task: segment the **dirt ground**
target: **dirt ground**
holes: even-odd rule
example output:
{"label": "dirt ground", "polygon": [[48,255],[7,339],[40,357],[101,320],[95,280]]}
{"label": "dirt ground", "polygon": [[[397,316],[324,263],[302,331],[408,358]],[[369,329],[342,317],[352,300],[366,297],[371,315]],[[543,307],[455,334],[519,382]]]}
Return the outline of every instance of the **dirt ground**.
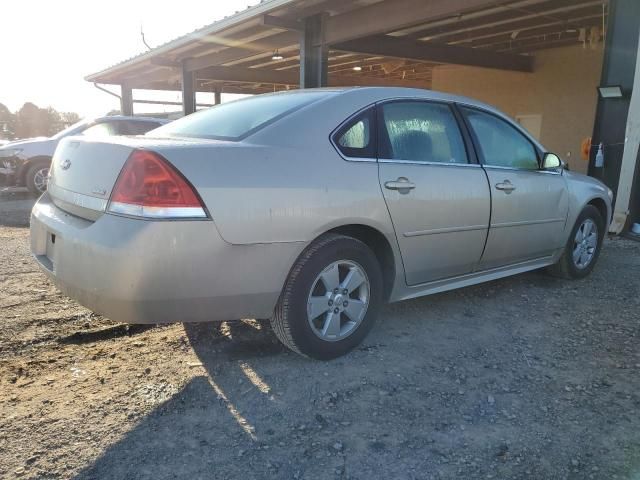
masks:
{"label": "dirt ground", "polygon": [[58,293],[32,261],[28,251],[28,211],[32,202],[19,194],[0,194],[0,477],[5,478],[50,478],[371,479],[640,479],[640,243],[622,239],[608,240],[592,277],[580,282],[563,281],[535,272],[478,286],[385,307],[380,321],[359,349],[340,359],[326,363],[304,359],[282,348],[266,323],[241,321],[185,327],[181,324],[158,327],[122,326],[88,311]]}

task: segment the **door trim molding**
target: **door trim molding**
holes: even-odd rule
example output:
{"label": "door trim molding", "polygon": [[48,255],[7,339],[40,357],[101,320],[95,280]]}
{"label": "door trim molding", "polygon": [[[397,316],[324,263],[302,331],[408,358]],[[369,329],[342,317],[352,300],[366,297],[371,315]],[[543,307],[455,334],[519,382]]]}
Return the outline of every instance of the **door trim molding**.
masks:
{"label": "door trim molding", "polygon": [[567,220],[564,218],[554,218],[550,219],[540,220],[525,221],[511,222],[507,222],[491,224],[490,228],[503,228],[517,226],[535,225],[553,223],[558,223],[562,222],[563,223]]}
{"label": "door trim molding", "polygon": [[469,231],[484,230],[490,227],[487,225],[472,225],[470,226],[454,227],[434,229],[424,230],[419,231],[407,232],[403,233],[403,237],[412,237],[448,233]]}
{"label": "door trim molding", "polygon": [[391,302],[401,301],[442,292],[498,279],[551,265],[555,262],[560,252],[558,251],[551,255],[509,265],[470,273],[457,276],[416,285],[405,286],[390,299]]}
{"label": "door trim molding", "polygon": [[395,164],[401,164],[420,165],[431,166],[454,167],[468,167],[481,168],[481,165],[472,163],[466,163],[444,162],[425,161],[409,160],[386,159],[378,159],[378,163]]}

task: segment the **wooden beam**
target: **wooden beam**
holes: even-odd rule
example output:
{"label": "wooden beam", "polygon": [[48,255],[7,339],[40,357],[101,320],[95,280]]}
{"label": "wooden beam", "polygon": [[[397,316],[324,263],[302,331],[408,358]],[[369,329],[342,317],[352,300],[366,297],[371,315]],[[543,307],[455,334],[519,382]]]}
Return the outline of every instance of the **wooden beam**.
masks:
{"label": "wooden beam", "polygon": [[382,35],[353,40],[332,45],[333,49],[351,52],[440,63],[474,66],[480,67],[527,72],[533,72],[533,58],[524,56],[500,53],[489,51],[429,42],[420,42]]}
{"label": "wooden beam", "polygon": [[262,16],[261,22],[263,26],[269,27],[300,32],[305,28],[298,20],[292,20],[285,18],[266,14]]}
{"label": "wooden beam", "polygon": [[196,88],[196,79],[193,72],[188,71],[183,68],[182,71],[182,79],[181,83],[182,87],[182,94],[183,114],[188,115],[196,111],[196,100],[195,96]]}
{"label": "wooden beam", "polygon": [[334,87],[362,86],[363,87],[367,86],[374,87],[378,86],[383,87],[394,86],[398,87],[419,88],[429,88],[431,83],[421,80],[407,80],[391,78],[381,77],[353,76],[335,75],[330,74],[328,78],[328,85]]}
{"label": "wooden beam", "polygon": [[132,89],[130,85],[122,84],[121,87],[121,97],[120,95],[121,113],[123,115],[129,116],[133,115]]}
{"label": "wooden beam", "polygon": [[470,30],[466,30],[448,35],[442,35],[436,40],[445,43],[459,43],[480,40],[490,38],[501,35],[506,35],[510,36],[513,32],[519,32],[518,38],[530,30],[547,29],[578,28],[583,23],[595,20],[599,20],[602,24],[602,10],[601,6],[587,8],[578,12],[576,16],[570,18],[544,17],[529,18],[491,26],[484,28]]}
{"label": "wooden beam", "polygon": [[587,19],[582,19],[574,23],[556,24],[523,30],[513,39],[511,33],[496,34],[492,36],[487,36],[480,39],[475,39],[457,43],[461,46],[488,48],[499,50],[505,45],[510,45],[517,46],[516,43],[526,39],[547,37],[550,38],[571,34],[577,32],[570,32],[567,30],[574,30],[579,31],[580,28],[589,28],[593,26],[600,26],[602,23],[602,14],[595,17]]}
{"label": "wooden beam", "polygon": [[304,30],[300,35],[300,69],[299,67],[300,79],[299,84],[301,88],[314,88],[325,87],[327,83],[328,48],[324,39],[324,31],[328,14],[320,13],[304,19]]}
{"label": "wooden beam", "polygon": [[553,18],[561,22],[570,18],[571,12],[593,6],[601,6],[603,0],[566,0],[562,1],[556,0],[548,0],[539,4],[529,6],[522,10],[508,8],[504,11],[490,15],[476,16],[469,18],[463,17],[453,23],[439,24],[432,26],[427,25],[424,29],[414,31],[407,37],[415,39],[426,38],[432,39],[441,38],[448,43],[450,37],[461,32],[482,31],[494,27],[500,27],[515,22],[522,22],[527,20],[542,21],[546,19]]}
{"label": "wooden beam", "polygon": [[299,81],[299,73],[294,71],[284,72],[257,68],[253,69],[238,67],[211,66],[194,73],[197,79],[207,79],[223,81],[249,82],[252,83],[266,83],[290,85],[297,85]]}
{"label": "wooden beam", "polygon": [[572,39],[568,38],[552,40],[541,41],[538,43],[527,44],[527,45],[516,48],[504,49],[505,52],[518,54],[523,53],[530,53],[538,51],[569,46],[578,46],[582,43],[578,41],[576,37]]}
{"label": "wooden beam", "polygon": [[241,47],[231,47],[218,52],[193,58],[185,59],[185,67],[190,71],[200,70],[206,67],[223,64],[231,61],[253,56],[259,53],[269,52],[298,43],[300,34],[297,32],[287,31],[256,41],[245,44]]}
{"label": "wooden beam", "polygon": [[468,11],[475,10],[495,4],[497,0],[390,0],[380,2],[354,10],[344,14],[331,17],[327,20],[325,41],[330,45],[366,36],[394,31],[410,26]]}
{"label": "wooden beam", "polygon": [[180,85],[181,77],[181,69],[167,68],[166,67],[153,70],[147,73],[141,74],[139,73],[126,77],[124,81],[133,88],[148,88],[147,85],[157,83],[163,84],[163,83]]}
{"label": "wooden beam", "polygon": [[[250,69],[239,67],[212,66],[195,73],[196,78],[200,80],[206,80],[226,82],[242,82],[258,84],[271,84],[297,86],[299,81],[299,74],[295,71],[276,71],[264,69]],[[328,81],[328,85],[333,86],[401,86],[421,88],[425,88],[425,83],[417,80],[408,81],[378,77],[333,75],[329,75]]]}
{"label": "wooden beam", "polygon": [[152,58],[150,61],[151,64],[157,66],[167,67],[172,68],[181,68],[181,63],[167,58],[158,57],[156,58]]}

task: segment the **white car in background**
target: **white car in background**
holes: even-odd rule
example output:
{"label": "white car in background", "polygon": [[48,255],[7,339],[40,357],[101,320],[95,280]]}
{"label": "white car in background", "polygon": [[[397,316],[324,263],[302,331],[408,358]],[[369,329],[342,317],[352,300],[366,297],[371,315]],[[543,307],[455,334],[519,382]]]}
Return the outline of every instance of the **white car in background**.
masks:
{"label": "white car in background", "polygon": [[26,139],[8,142],[0,145],[0,176],[4,176],[5,184],[12,186],[26,186],[34,195],[39,195],[46,190],[49,169],[54,152],[61,139],[74,135],[80,135],[88,137],[100,137],[116,135],[141,135],[168,122],[169,120],[150,117],[112,116],[106,116],[95,119],[86,119],[74,124],[51,137],[43,137]]}

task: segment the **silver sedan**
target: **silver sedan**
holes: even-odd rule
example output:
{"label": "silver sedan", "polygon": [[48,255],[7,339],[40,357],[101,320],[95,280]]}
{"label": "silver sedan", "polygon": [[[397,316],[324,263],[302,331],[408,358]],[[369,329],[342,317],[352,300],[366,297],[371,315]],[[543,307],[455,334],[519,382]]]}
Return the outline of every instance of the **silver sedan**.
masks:
{"label": "silver sedan", "polygon": [[544,267],[565,278],[583,278],[594,268],[611,215],[611,191],[597,180],[567,171],[562,161],[502,113],[477,101],[429,91],[397,88],[312,89],[258,96],[227,103],[193,114],[140,136],[98,139],[68,138],[61,142],[53,161],[49,188],[32,210],[30,247],[39,264],[61,290],[92,310],[119,321],[137,323],[190,322],[244,318],[269,318],[278,337],[290,348],[309,357],[328,359],[344,354],[360,342],[369,331],[382,304],[462,287]]}

